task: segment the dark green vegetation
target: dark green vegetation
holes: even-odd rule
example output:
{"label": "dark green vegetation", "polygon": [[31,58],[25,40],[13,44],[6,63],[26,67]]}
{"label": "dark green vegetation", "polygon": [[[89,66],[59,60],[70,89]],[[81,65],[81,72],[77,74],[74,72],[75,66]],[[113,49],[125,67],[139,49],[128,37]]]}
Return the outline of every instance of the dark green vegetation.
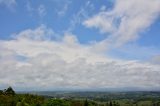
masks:
{"label": "dark green vegetation", "polygon": [[35,92],[31,94],[16,94],[14,90],[10,87],[9,88],[4,90],[0,90],[0,106],[160,106],[160,92],[36,92],[37,95],[35,95]]}
{"label": "dark green vegetation", "polygon": [[12,88],[10,86],[9,88],[4,90],[0,90],[0,106],[41,106],[41,103],[42,105],[45,101],[44,97],[40,96],[33,95],[27,94],[16,94]]}

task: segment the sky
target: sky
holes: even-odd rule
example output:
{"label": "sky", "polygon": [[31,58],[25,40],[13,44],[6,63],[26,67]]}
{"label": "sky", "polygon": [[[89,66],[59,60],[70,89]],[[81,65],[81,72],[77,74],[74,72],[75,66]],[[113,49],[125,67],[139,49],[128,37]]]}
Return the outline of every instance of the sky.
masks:
{"label": "sky", "polygon": [[0,89],[3,89],[11,85],[16,90],[45,90],[88,89],[131,89],[154,90],[160,89],[160,41],[160,0],[40,0],[0,0]]}

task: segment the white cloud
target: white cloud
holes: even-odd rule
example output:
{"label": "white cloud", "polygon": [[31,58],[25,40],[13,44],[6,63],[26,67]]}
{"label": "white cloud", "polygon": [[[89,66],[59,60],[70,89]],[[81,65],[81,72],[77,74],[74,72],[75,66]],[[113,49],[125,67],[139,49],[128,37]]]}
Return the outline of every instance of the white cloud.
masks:
{"label": "white cloud", "polygon": [[153,56],[150,60],[151,63],[160,65],[160,55],[155,55],[157,56]]}
{"label": "white cloud", "polygon": [[114,19],[110,18],[107,18],[106,20],[106,16],[102,13],[99,15],[97,15],[90,19],[84,22],[84,24],[88,27],[93,27],[100,28],[100,30],[102,33],[106,32],[110,32],[110,33],[116,30],[115,29],[113,26],[112,21]]}
{"label": "white cloud", "polygon": [[70,26],[67,30],[67,31],[72,32],[75,28],[76,26],[80,24],[90,16],[91,13],[92,15],[92,11],[93,12],[95,8],[94,4],[90,1],[87,1],[84,6],[81,6],[80,10],[75,14],[73,14],[73,17],[70,22]]}
{"label": "white cloud", "polygon": [[67,1],[61,0],[54,0],[56,1],[52,1],[56,4],[55,9],[55,11],[57,15],[61,17],[65,15],[66,14],[68,10],[70,5],[72,2],[71,0],[65,0]]}
{"label": "white cloud", "polygon": [[55,36],[53,36],[54,34],[53,30],[48,28],[44,25],[42,25],[40,26],[33,31],[32,29],[28,29],[19,33],[20,34],[14,34],[11,36],[15,39],[23,39],[21,40],[26,39],[33,40],[37,41],[50,40]]}
{"label": "white cloud", "polygon": [[108,11],[101,11],[96,15],[90,18],[83,22],[83,24],[87,27],[92,27],[100,29],[101,32],[104,33],[110,33],[110,35],[109,40],[110,40],[116,45],[122,45],[128,42],[133,41],[139,37],[140,36],[140,32],[144,31],[147,28],[155,21],[160,14],[160,1],[158,0],[135,0],[116,0],[115,3],[115,5],[112,10]]}
{"label": "white cloud", "polygon": [[44,16],[46,15],[46,10],[45,6],[41,4],[40,6],[39,4],[38,11],[39,16],[43,17]]}
{"label": "white cloud", "polygon": [[41,17],[42,19],[47,13],[46,6],[44,4],[40,4],[36,7],[32,6],[32,3],[29,1],[27,1],[26,3],[26,7],[27,11],[31,14],[29,15],[35,15],[35,14]]}
{"label": "white cloud", "polygon": [[160,78],[159,80],[160,72],[160,66],[148,63],[141,63],[137,61],[131,61],[115,60],[94,51],[92,45],[85,45],[79,44],[78,40],[74,35],[69,33],[65,33],[63,38],[58,41],[48,38],[47,40],[46,37],[50,35],[54,37],[54,31],[44,26],[41,26],[33,30],[31,29],[25,30],[15,35],[15,38],[11,40],[0,40],[0,83],[3,85],[10,85],[20,89],[25,88],[32,89],[36,89],[40,90],[39,88],[44,89],[65,88],[110,88],[114,87],[118,88],[123,87],[138,87],[148,89],[156,88],[160,88]]}
{"label": "white cloud", "polygon": [[59,10],[57,10],[57,14],[60,16],[64,16],[66,13],[68,9],[69,4],[65,4],[63,8]]}
{"label": "white cloud", "polygon": [[6,6],[8,7],[6,8],[12,9],[14,5],[15,7],[16,3],[16,0],[0,0],[0,5],[3,4]]}
{"label": "white cloud", "polygon": [[27,0],[26,7],[26,8],[28,12],[31,12],[35,9],[30,5],[32,4],[28,1]]}

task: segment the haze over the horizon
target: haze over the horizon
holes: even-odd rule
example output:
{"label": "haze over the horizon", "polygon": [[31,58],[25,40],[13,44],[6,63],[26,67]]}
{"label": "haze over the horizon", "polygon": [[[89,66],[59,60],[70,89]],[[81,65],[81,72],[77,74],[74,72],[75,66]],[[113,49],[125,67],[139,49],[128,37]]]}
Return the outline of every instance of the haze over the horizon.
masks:
{"label": "haze over the horizon", "polygon": [[160,89],[160,0],[43,0],[0,0],[0,78],[0,89],[6,88],[7,86],[11,86],[17,90],[41,90],[64,89],[109,89],[114,88],[118,89],[125,88],[135,88],[147,90],[151,90]]}

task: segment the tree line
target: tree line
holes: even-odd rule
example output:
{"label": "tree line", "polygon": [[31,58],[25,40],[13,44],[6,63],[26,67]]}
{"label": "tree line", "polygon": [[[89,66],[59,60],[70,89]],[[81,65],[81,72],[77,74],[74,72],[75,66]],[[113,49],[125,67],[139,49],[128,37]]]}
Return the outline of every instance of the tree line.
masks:
{"label": "tree line", "polygon": [[127,100],[126,101],[122,100],[112,100],[104,102],[97,101],[93,100],[83,99],[68,99],[62,98],[64,99],[56,98],[46,98],[43,96],[36,95],[30,94],[17,94],[11,87],[6,88],[8,89],[0,90],[0,106],[160,106],[160,99],[156,101],[141,101],[134,103],[133,101],[131,102]]}

